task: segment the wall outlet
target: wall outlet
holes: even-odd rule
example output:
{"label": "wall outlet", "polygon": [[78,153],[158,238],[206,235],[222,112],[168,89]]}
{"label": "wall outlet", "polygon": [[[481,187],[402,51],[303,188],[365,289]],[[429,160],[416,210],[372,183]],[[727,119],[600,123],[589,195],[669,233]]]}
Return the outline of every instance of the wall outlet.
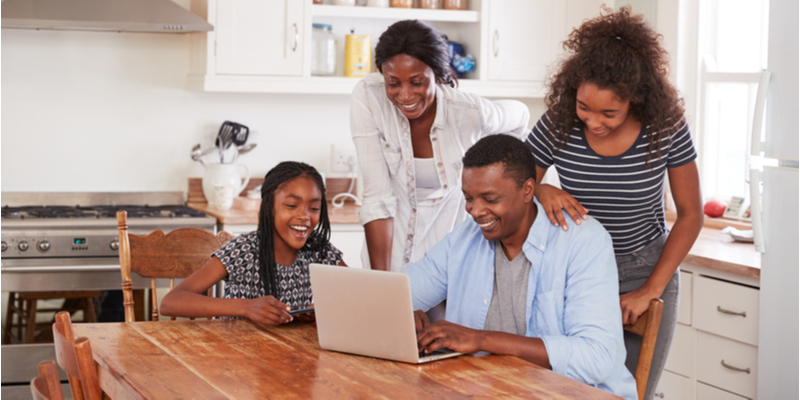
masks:
{"label": "wall outlet", "polygon": [[357,171],[356,152],[355,147],[350,143],[335,143],[332,145],[331,162],[331,172],[338,173],[348,173]]}

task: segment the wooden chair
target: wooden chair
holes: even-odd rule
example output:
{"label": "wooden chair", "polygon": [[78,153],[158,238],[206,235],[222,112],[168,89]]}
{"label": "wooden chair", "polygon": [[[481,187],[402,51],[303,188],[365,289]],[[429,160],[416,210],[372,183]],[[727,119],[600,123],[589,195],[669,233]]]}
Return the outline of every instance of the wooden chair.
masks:
{"label": "wooden chair", "polygon": [[[45,337],[37,337],[37,332],[42,333],[51,326],[52,322],[36,323],[38,313],[58,312],[65,311],[72,313],[83,309],[83,322],[96,322],[96,317],[93,298],[101,295],[101,291],[52,291],[48,292],[10,292],[7,307],[6,321],[2,344],[19,343],[24,343],[28,344],[41,341],[50,342],[48,335],[41,335]],[[38,300],[64,299],[63,305],[59,308],[38,308]]]}
{"label": "wooden chair", "polygon": [[635,324],[629,325],[623,325],[624,330],[637,334],[642,336],[642,344],[639,355],[636,371],[634,377],[636,382],[638,395],[639,400],[643,400],[647,386],[648,379],[662,314],[663,302],[661,299],[651,299],[649,308],[637,320]]}
{"label": "wooden chair", "polygon": [[99,385],[96,366],[93,357],[90,344],[87,338],[83,337],[75,339],[70,314],[66,312],[61,312],[56,315],[56,321],[53,325],[53,335],[58,365],[66,372],[69,380],[72,398],[76,400],[86,399],[91,400],[101,400],[103,395]]}
{"label": "wooden chair", "polygon": [[131,271],[135,271],[145,278],[151,278],[151,312],[152,320],[157,321],[159,316],[156,292],[156,278],[170,278],[170,290],[174,289],[174,279],[183,279],[204,266],[210,259],[213,253],[234,237],[230,233],[222,231],[215,235],[208,231],[196,228],[179,228],[165,235],[160,229],[145,236],[139,236],[128,233],[127,211],[118,211],[119,248],[122,276],[122,287],[124,299],[125,322],[134,322]]}
{"label": "wooden chair", "polygon": [[61,384],[55,362],[53,361],[45,361],[38,364],[39,375],[31,380],[31,391],[34,400],[64,400]]}

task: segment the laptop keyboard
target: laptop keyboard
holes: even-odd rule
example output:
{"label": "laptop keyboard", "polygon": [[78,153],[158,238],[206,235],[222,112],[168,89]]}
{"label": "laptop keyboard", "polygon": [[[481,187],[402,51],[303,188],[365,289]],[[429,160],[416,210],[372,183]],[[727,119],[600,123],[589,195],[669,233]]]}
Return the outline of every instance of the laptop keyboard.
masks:
{"label": "laptop keyboard", "polygon": [[423,352],[419,352],[419,357],[422,358],[432,356],[447,354],[455,352],[456,351],[446,348],[442,347],[444,348],[440,348],[433,352],[427,353]]}

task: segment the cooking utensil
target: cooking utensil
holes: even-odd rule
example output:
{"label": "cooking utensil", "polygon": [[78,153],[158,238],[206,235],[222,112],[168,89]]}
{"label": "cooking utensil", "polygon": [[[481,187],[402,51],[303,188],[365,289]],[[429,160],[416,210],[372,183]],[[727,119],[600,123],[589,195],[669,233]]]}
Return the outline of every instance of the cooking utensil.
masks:
{"label": "cooking utensil", "polygon": [[219,150],[220,154],[220,163],[224,163],[224,156],[223,152],[229,148],[234,143],[237,147],[245,144],[249,135],[249,127],[230,121],[224,121],[220,128],[215,144]]}
{"label": "cooking utensil", "polygon": [[201,158],[202,153],[200,144],[197,144],[192,148],[191,153],[191,157],[193,161],[197,161],[201,163],[202,164],[204,164]]}
{"label": "cooking utensil", "polygon": [[237,146],[244,146],[249,136],[249,128],[241,124],[234,123],[234,128],[232,136],[233,136],[233,143]]}
{"label": "cooking utensil", "polygon": [[233,160],[234,165],[237,161],[239,155],[248,153],[250,151],[254,148],[256,147],[257,143],[252,143],[250,144],[249,144],[237,147],[237,152],[235,156],[234,157],[234,162]]}

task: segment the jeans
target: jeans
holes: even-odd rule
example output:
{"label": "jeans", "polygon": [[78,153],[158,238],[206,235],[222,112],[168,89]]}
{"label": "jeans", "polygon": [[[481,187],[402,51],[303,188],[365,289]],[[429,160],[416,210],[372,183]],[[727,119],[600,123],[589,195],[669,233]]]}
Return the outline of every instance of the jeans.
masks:
{"label": "jeans", "polygon": [[[651,399],[665,365],[667,357],[674,333],[678,315],[680,285],[679,270],[677,268],[661,295],[663,302],[663,311],[647,384],[645,399]],[[616,257],[619,277],[620,294],[631,292],[641,287],[653,271],[663,249],[667,236],[665,235],[654,240],[641,249],[630,254]],[[627,353],[626,366],[634,375],[642,343],[642,337],[638,335],[625,331],[624,338]]]}

